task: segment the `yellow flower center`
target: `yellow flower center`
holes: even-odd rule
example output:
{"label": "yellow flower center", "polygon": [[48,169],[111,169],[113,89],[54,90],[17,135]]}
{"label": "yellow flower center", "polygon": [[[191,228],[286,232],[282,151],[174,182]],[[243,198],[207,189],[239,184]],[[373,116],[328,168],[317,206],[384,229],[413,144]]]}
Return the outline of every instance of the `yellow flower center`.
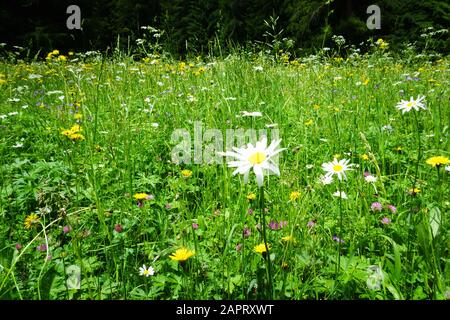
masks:
{"label": "yellow flower center", "polygon": [[407,105],[408,108],[411,108],[414,104],[414,102],[408,102]]}
{"label": "yellow flower center", "polygon": [[143,272],[143,275],[145,275],[149,274],[149,270],[147,269],[146,268]]}
{"label": "yellow flower center", "polygon": [[338,164],[333,166],[333,171],[337,172],[341,172],[343,169],[344,168],[340,165]]}
{"label": "yellow flower center", "polygon": [[266,155],[264,153],[260,152],[256,152],[252,154],[248,159],[252,165],[260,164],[266,159]]}

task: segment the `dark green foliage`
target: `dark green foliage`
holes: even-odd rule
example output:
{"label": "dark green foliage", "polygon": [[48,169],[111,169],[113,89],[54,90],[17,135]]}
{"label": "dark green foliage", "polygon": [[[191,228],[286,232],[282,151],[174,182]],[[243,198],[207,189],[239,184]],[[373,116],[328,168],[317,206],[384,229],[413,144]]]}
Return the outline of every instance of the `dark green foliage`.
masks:
{"label": "dark green foliage", "polygon": [[[327,0],[220,0],[216,1],[200,0],[116,0],[78,1],[3,0],[0,4],[0,41],[12,45],[26,46],[36,51],[40,49],[47,51],[54,48],[80,51],[84,50],[114,48],[118,45],[122,49],[129,49],[136,39],[142,36],[141,26],[150,25],[166,32],[165,49],[183,54],[187,52],[208,52],[214,44],[222,49],[232,43],[244,43],[248,41],[265,41],[264,34],[268,29],[263,22],[271,17],[279,17],[278,26],[282,36],[294,40],[297,48],[311,49],[331,44],[331,35],[343,35],[349,44],[358,44],[370,37],[384,37],[392,44],[391,48],[399,47],[406,42],[416,43],[417,47],[449,52],[449,42],[447,34],[432,35],[435,40],[431,48],[429,38],[421,36],[425,28],[432,27],[437,30],[447,27],[450,23],[450,5],[447,1],[439,0],[420,1],[390,0]],[[82,30],[67,30],[66,25],[66,7],[72,4],[80,5],[82,16]],[[366,23],[368,16],[365,9],[372,4],[377,4],[381,9],[381,30],[368,30]]]}

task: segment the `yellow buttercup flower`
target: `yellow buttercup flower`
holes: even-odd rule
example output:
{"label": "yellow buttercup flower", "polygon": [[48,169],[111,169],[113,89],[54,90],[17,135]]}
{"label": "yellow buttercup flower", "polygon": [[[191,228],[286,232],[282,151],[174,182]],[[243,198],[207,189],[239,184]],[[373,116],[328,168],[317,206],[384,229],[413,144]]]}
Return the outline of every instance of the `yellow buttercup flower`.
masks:
{"label": "yellow buttercup flower", "polygon": [[133,196],[136,200],[142,200],[146,199],[148,195],[145,193],[138,193]]}
{"label": "yellow buttercup flower", "polygon": [[295,238],[291,235],[287,235],[289,236],[282,237],[282,240],[286,242],[295,242]]}
{"label": "yellow buttercup flower", "polygon": [[[254,247],[254,251],[257,253],[263,254],[267,252],[266,247],[264,243],[260,243],[262,244],[259,244]],[[269,244],[267,244],[267,246],[269,250],[271,249],[271,245]]]}
{"label": "yellow buttercup flower", "polygon": [[252,201],[256,199],[256,194],[252,193],[250,193],[247,195],[247,199],[250,201]]}
{"label": "yellow buttercup flower", "polygon": [[412,187],[410,190],[409,188],[409,193],[414,194],[412,193],[416,194],[421,192],[422,191],[418,188],[414,188],[414,190]]}
{"label": "yellow buttercup flower", "polygon": [[39,223],[40,219],[39,219],[38,215],[33,213],[33,214],[28,215],[25,219],[24,225],[26,229],[29,229]]}
{"label": "yellow buttercup flower", "polygon": [[179,249],[169,257],[174,261],[183,262],[187,260],[192,256],[196,253],[195,252],[188,249],[188,248],[183,247]]}
{"label": "yellow buttercup flower", "polygon": [[367,154],[363,154],[362,156],[361,154],[361,159],[364,160],[368,160],[369,158]]}
{"label": "yellow buttercup flower", "polygon": [[445,165],[450,163],[450,161],[447,157],[441,156],[435,156],[426,160],[426,163],[432,166],[433,167],[440,167],[441,165]]}

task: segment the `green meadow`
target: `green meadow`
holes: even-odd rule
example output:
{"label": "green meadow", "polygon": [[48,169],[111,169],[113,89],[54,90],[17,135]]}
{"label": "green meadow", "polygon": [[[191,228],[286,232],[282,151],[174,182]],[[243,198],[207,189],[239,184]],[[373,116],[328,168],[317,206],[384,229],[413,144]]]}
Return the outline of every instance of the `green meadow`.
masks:
{"label": "green meadow", "polygon": [[[0,68],[0,299],[157,299],[290,299],[375,299],[448,299],[450,294],[449,227],[450,124],[448,58],[419,54],[410,49],[394,54],[386,42],[377,41],[366,54],[354,49],[342,57],[337,48],[318,51],[313,55],[298,58],[284,52],[254,52],[242,49],[226,56],[194,56],[181,60],[162,54],[149,54],[143,58],[117,52],[107,55],[96,52],[50,52],[46,59],[2,59]],[[252,166],[247,182],[226,163],[234,159],[217,154],[261,140],[265,131],[268,143],[281,138],[276,164],[280,175],[264,173],[262,186],[258,185]],[[269,154],[248,157],[253,165],[264,161]],[[257,133],[230,138],[226,131]],[[323,165],[334,161],[335,174],[326,172]],[[184,147],[180,158],[173,157],[177,148]]]}

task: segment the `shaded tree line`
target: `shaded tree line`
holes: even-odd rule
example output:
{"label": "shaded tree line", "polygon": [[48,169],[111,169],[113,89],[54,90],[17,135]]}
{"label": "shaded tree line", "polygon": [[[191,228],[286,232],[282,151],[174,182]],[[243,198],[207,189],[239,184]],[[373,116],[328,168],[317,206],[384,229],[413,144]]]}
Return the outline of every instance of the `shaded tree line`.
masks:
{"label": "shaded tree line", "polygon": [[[443,0],[248,0],[71,0],[1,0],[0,5],[0,41],[12,45],[25,46],[34,50],[48,51],[55,48],[78,51],[119,47],[126,50],[146,31],[140,27],[149,25],[165,31],[163,41],[164,49],[174,53],[205,52],[212,48],[221,49],[251,41],[268,42],[270,37],[288,38],[293,40],[297,49],[307,50],[329,45],[333,34],[344,36],[348,43],[357,44],[371,36],[387,38],[393,45],[415,41],[423,45],[425,40],[421,35],[426,27],[445,28],[450,25],[450,4]],[[73,3],[81,8],[82,30],[69,30],[66,26],[67,15],[66,8]],[[369,30],[366,25],[367,16],[366,9],[370,4],[377,4],[381,9],[381,30]],[[448,34],[437,41],[437,49],[448,53],[449,47]]]}

